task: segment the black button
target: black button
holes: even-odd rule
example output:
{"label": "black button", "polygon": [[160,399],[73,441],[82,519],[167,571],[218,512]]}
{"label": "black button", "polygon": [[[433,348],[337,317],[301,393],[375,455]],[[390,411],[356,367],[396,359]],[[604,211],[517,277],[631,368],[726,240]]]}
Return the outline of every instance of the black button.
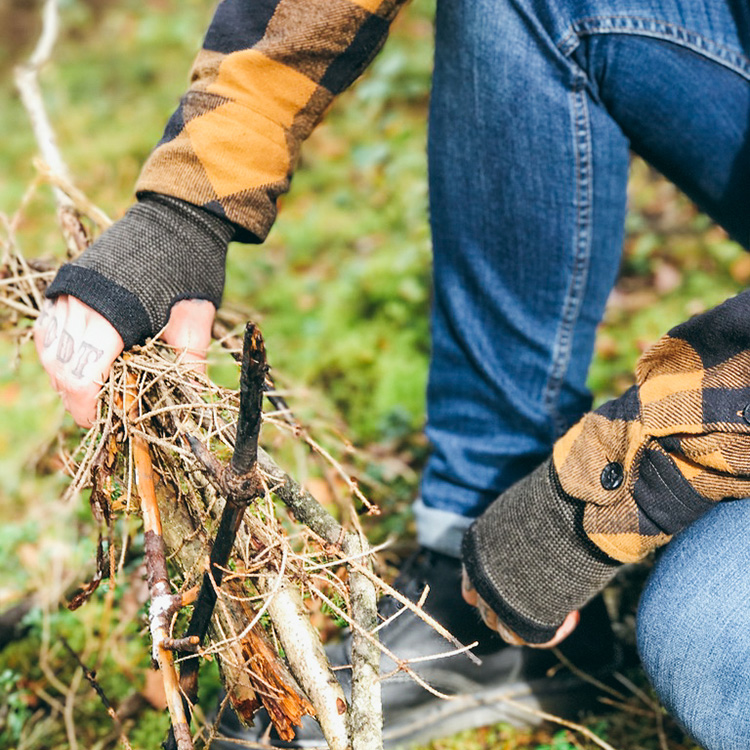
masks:
{"label": "black button", "polygon": [[747,404],[742,412],[742,416],[745,422],[749,424],[750,424],[750,403],[748,404]]}
{"label": "black button", "polygon": [[624,478],[624,470],[622,465],[618,462],[612,462],[607,464],[602,471],[600,479],[602,487],[607,490],[615,490],[621,486]]}

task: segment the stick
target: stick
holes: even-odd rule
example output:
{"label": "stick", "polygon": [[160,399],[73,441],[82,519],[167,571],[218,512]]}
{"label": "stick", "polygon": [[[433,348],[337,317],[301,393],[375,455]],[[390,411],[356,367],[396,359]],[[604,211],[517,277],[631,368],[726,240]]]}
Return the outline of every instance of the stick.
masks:
{"label": "stick", "polygon": [[[171,722],[170,736],[175,737],[177,750],[193,750],[188,718],[184,708],[172,652],[164,644],[170,637],[170,627],[171,617],[181,604],[181,597],[172,596],[168,575],[164,542],[154,483],[152,462],[147,442],[137,435],[132,435],[133,457],[136,469],[136,488],[141,499],[145,544],[145,554],[148,572],[148,582],[151,600],[149,617],[152,640],[152,659],[160,666]],[[135,407],[129,402],[133,393],[126,392],[125,411],[132,411]]]}
{"label": "stick", "polygon": [[559,717],[526,705],[509,697],[504,697],[503,701],[514,708],[533,715],[547,721],[554,723],[572,730],[581,734],[604,750],[616,750],[613,746],[603,740],[591,730],[577,723],[563,719]]}
{"label": "stick", "polygon": [[[59,27],[58,0],[46,0],[42,16],[42,32],[35,48],[27,62],[17,67],[14,72],[15,82],[22,102],[29,115],[33,132],[43,159],[49,166],[51,172],[58,173],[69,179],[68,169],[60,153],[55,134],[47,114],[38,80],[39,71],[49,60],[57,38]],[[53,188],[58,207],[73,208],[73,203],[60,188]]]}
{"label": "stick", "polygon": [[[28,114],[33,132],[42,157],[48,166],[51,173],[60,176],[61,180],[70,183],[69,171],[58,147],[55,134],[46,111],[38,79],[39,72],[48,61],[57,38],[59,26],[58,0],[46,0],[43,11],[43,22],[42,31],[36,47],[26,64],[17,67],[14,72],[15,83],[23,105]],[[58,210],[58,219],[69,250],[73,255],[82,252],[88,244],[87,234],[81,222],[73,202],[61,188],[52,186]]]}
{"label": "stick", "polygon": [[[229,467],[224,468],[197,439],[188,436],[188,441],[194,453],[226,498],[226,502],[211,552],[208,570],[204,574],[202,584],[186,634],[186,638],[197,638],[199,643],[203,643],[213,613],[219,588],[245,511],[252,500],[264,494],[264,487],[257,469],[258,438],[261,424],[263,389],[267,368],[263,338],[255,325],[248,323],[245,333],[240,381],[240,409],[234,453]],[[184,659],[180,673],[180,687],[185,697],[185,714],[189,723],[191,706],[197,700],[199,660],[195,657]],[[166,744],[167,750],[174,748],[175,738],[171,732]],[[188,656],[187,652],[181,652],[182,657]]]}
{"label": "stick", "polygon": [[311,623],[298,589],[278,574],[261,576],[258,586],[263,593],[269,594],[268,611],[285,652],[292,672],[316,709],[317,718],[330,750],[345,750],[349,745],[347,726],[347,705],[342,689],[332,671],[317,632]]}
{"label": "stick", "polygon": [[[367,639],[359,629],[355,629],[352,634],[352,708],[349,718],[349,729],[353,750],[382,750],[382,706],[380,684],[380,650],[376,634]],[[360,625],[366,633],[374,633],[378,623],[375,585],[367,577],[350,568],[350,594],[352,619]],[[354,533],[348,533],[342,549],[347,556],[358,557],[367,543]],[[371,561],[367,560],[361,564],[368,566]]]}
{"label": "stick", "polygon": [[83,672],[83,675],[97,694],[105,708],[115,724],[119,734],[119,740],[127,750],[132,750],[127,738],[123,733],[121,721],[103,689],[96,679],[95,673],[86,666],[64,636],[59,636],[64,647],[76,662]]}

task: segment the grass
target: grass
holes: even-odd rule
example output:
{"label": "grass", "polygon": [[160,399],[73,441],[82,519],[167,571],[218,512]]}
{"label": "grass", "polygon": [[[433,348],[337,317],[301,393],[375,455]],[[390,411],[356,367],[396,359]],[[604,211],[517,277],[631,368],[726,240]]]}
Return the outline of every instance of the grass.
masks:
{"label": "grass", "polygon": [[[432,39],[432,0],[416,0],[399,20],[386,49],[355,89],[343,95],[304,149],[301,165],[268,242],[262,247],[234,246],[230,252],[226,300],[247,307],[262,326],[273,366],[295,393],[295,406],[307,422],[335,424],[359,447],[371,491],[387,512],[371,530],[374,539],[413,532],[409,506],[427,450],[421,433],[429,345],[428,314],[430,286],[425,150]],[[147,8],[134,0],[63,2],[64,35],[42,80],[61,146],[78,184],[92,200],[116,217],[125,210],[139,169],[186,84],[188,65],[210,16],[210,4],[202,0],[160,0]],[[116,592],[101,590],[89,604],[73,614],[44,604],[29,614],[27,635],[0,653],[0,747],[69,748],[71,728],[60,717],[67,701],[75,701],[75,729],[80,747],[110,747],[117,738],[97,696],[83,685],[71,698],[75,668],[58,643],[63,635],[80,651],[123,716],[133,749],[152,747],[167,725],[164,712],[150,704],[147,651],[136,558]],[[749,259],[672,187],[641,162],[634,161],[630,190],[631,207],[620,279],[600,331],[589,381],[598,403],[622,392],[631,382],[635,358],[671,325],[724,299],[750,281]],[[62,484],[47,446],[57,431],[62,412],[28,345],[17,362],[14,346],[0,342],[0,611],[30,591],[62,589],[74,582],[93,553],[96,535],[85,497],[65,507],[58,500]],[[1,81],[0,211],[10,214],[16,209],[35,174],[30,163],[36,149],[21,107],[7,78]],[[430,744],[433,750],[493,748],[551,750],[594,747],[572,732],[548,726],[532,733],[499,725]],[[620,750],[660,747],[654,719],[642,717],[643,701],[632,695],[628,708],[591,718],[586,725]],[[41,189],[32,200],[18,233],[27,256],[63,254],[50,195]],[[27,14],[6,45],[0,44],[0,68],[6,70],[26,52],[35,35],[35,14]],[[693,747],[668,723],[671,750]],[[216,366],[215,377],[232,383],[237,374],[233,367]],[[637,668],[630,676],[645,685]],[[632,619],[632,603],[621,611]]]}

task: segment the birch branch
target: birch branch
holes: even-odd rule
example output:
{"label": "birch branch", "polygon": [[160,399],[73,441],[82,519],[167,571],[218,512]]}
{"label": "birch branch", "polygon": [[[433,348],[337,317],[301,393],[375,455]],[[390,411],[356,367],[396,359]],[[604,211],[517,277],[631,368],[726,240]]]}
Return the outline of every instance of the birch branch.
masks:
{"label": "birch branch", "polygon": [[292,672],[315,708],[318,721],[331,750],[345,750],[349,747],[347,727],[347,705],[342,689],[331,670],[317,631],[312,625],[298,590],[279,574],[261,576],[258,590],[269,595],[268,611],[285,652]]}
{"label": "birch branch", "polygon": [[[352,632],[352,692],[349,728],[353,750],[382,750],[382,705],[380,685],[380,651],[376,632],[378,621],[375,586],[369,578],[352,567],[350,571],[350,587],[351,617],[365,632],[376,635],[366,638],[358,628]],[[343,550],[348,557],[358,559],[367,547],[366,541],[354,533],[348,533],[344,541]],[[360,565],[370,568],[371,562],[366,558]]]}
{"label": "birch branch", "polygon": [[[27,62],[17,67],[14,72],[15,82],[22,102],[29,115],[33,132],[43,159],[47,164],[51,172],[59,174],[69,181],[68,168],[61,155],[53,129],[46,111],[38,79],[39,72],[49,60],[58,36],[59,26],[58,0],[46,0],[42,14],[42,32],[35,48]],[[73,208],[73,203],[60,188],[53,188],[57,204],[61,208]]]}
{"label": "birch branch", "polygon": [[[35,48],[27,62],[16,67],[14,74],[15,85],[29,117],[33,133],[43,159],[48,166],[50,173],[58,176],[61,181],[71,183],[69,170],[58,147],[56,136],[47,112],[39,83],[39,74],[44,65],[48,62],[57,39],[59,28],[59,9],[58,0],[46,0],[42,14],[42,32]],[[58,209],[58,219],[70,253],[77,254],[83,251],[88,243],[88,236],[82,224],[74,203],[61,187],[53,186],[53,191]]]}
{"label": "birch branch", "polygon": [[[358,625],[353,629],[352,652],[352,697],[349,721],[349,734],[354,750],[380,750],[382,746],[382,707],[379,674],[380,652],[376,630],[377,622],[376,588],[362,571],[363,563],[357,565],[350,565],[350,591],[352,603],[351,619]],[[258,451],[258,464],[272,482],[271,489],[287,506],[299,522],[304,524],[329,544],[342,550],[345,556],[358,560],[368,553],[367,545],[357,534],[349,533],[307,492],[296,482],[282,471],[262,448]]]}

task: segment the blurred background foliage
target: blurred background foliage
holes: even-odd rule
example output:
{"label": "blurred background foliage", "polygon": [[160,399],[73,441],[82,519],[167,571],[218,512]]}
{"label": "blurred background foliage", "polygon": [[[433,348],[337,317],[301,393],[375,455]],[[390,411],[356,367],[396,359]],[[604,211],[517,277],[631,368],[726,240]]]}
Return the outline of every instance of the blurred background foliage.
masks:
{"label": "blurred background foliage", "polygon": [[[432,48],[433,0],[415,0],[397,21],[385,50],[354,89],[341,96],[305,148],[290,194],[282,200],[280,219],[263,247],[234,245],[230,253],[226,301],[246,308],[263,328],[271,362],[303,420],[331,424],[358,448],[367,488],[386,511],[370,528],[375,539],[408,536],[412,523],[408,508],[427,449],[422,433],[429,339],[430,260],[425,149]],[[114,218],[122,214],[132,200],[132,188],[140,167],[187,84],[189,62],[198,49],[213,8],[208,0],[63,0],[62,37],[41,79],[61,148],[81,189]],[[150,685],[142,606],[132,592],[141,581],[136,559],[113,593],[105,585],[94,600],[77,613],[35,606],[26,618],[26,636],[0,652],[0,747],[110,747],[116,740],[110,721],[95,695],[83,684],[70,699],[70,681],[81,680],[58,642],[63,634],[91,663],[125,719],[133,748],[156,747],[167,722]],[[598,403],[623,391],[631,382],[636,357],[672,325],[723,300],[750,281],[750,259],[671,185],[635,158],[629,192],[630,210],[620,276],[600,331],[589,380]],[[64,505],[57,501],[63,484],[53,462],[38,460],[65,418],[28,345],[19,355],[6,340],[0,344],[0,612],[54,581],[71,583],[94,553],[95,533],[86,501]],[[4,0],[0,16],[0,212],[15,213],[34,177],[35,143],[8,73],[32,48],[39,30],[38,1]],[[529,733],[498,727],[435,744],[434,748],[589,748],[582,739],[550,729]],[[50,191],[42,188],[31,198],[18,231],[18,242],[28,257],[63,256]],[[623,749],[659,747],[655,727],[643,719],[636,729],[612,716],[592,720],[595,730]],[[213,376],[230,385],[236,381],[236,368],[217,362]],[[66,700],[74,700],[74,735],[64,719]],[[675,732],[670,748],[688,747]]]}

